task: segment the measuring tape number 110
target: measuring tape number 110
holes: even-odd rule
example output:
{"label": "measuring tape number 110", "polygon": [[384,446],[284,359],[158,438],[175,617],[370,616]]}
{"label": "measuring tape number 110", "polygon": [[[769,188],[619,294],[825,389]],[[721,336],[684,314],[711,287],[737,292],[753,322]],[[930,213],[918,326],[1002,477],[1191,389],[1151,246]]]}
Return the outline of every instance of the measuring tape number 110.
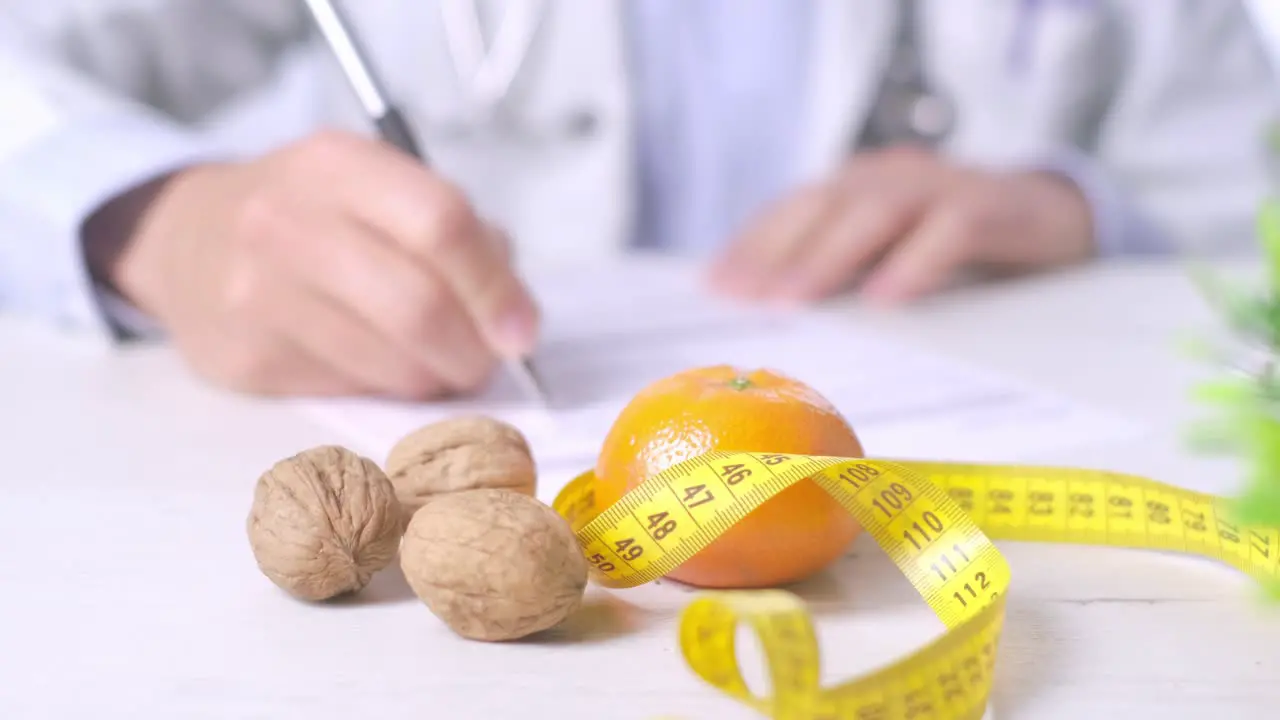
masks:
{"label": "measuring tape number 110", "polygon": [[[1270,584],[1280,578],[1280,535],[1275,528],[1241,527],[1231,523],[1223,499],[1130,475],[1066,468],[949,463],[742,452],[712,452],[667,468],[605,508],[596,507],[593,472],[581,473],[563,488],[552,505],[570,522],[600,585],[615,588],[635,587],[662,577],[704,548],[751,511],[796,482],[815,481],[853,515],[903,573],[947,628],[939,638],[892,664],[834,687],[821,687],[818,643],[810,616],[800,598],[781,590],[712,591],[702,594],[683,610],[679,632],[683,656],[694,672],[712,686],[776,720],[976,720],[984,714],[992,684],[1011,571],[992,539],[1081,544],[1172,551],[1214,558]],[[752,693],[743,679],[733,642],[739,624],[747,624],[760,638],[772,692],[764,697]]]}

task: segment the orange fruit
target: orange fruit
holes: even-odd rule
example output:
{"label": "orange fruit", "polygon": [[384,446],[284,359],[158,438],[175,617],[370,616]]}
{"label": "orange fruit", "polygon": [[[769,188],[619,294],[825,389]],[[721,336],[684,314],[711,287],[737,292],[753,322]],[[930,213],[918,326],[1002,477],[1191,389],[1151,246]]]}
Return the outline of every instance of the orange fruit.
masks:
{"label": "orange fruit", "polygon": [[[608,507],[633,488],[676,463],[713,450],[862,457],[862,444],[844,417],[820,393],[800,381],[767,369],[745,370],[729,365],[691,368],[655,382],[636,394],[618,415],[605,438],[596,465],[596,498],[600,507]],[[752,588],[776,586],[795,582],[822,571],[843,554],[861,529],[857,521],[817,484],[806,478],[772,497],[667,576],[701,588]]]}

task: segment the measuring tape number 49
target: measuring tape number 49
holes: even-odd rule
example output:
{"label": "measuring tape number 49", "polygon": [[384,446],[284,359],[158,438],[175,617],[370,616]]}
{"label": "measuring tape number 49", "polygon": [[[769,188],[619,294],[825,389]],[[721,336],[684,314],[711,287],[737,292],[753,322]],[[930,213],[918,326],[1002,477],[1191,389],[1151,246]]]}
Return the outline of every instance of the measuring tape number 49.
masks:
{"label": "measuring tape number 49", "polygon": [[[776,720],[953,720],[982,718],[990,695],[1011,570],[992,539],[1081,544],[1173,551],[1216,559],[1270,584],[1280,578],[1280,533],[1275,529],[1234,525],[1221,498],[1130,475],[1066,468],[949,463],[742,452],[712,452],[670,467],[605,508],[596,507],[593,473],[583,473],[564,486],[553,505],[572,525],[598,583],[611,588],[635,587],[662,577],[701,550],[747,514],[794,483],[809,480],[821,486],[852,514],[899,568],[946,627],[942,636],[899,661],[834,687],[821,687],[818,645],[811,619],[800,598],[779,589],[705,592],[683,610],[679,628],[682,653],[693,671],[710,685]],[[752,693],[743,679],[734,645],[737,627],[745,622],[757,635],[765,655],[771,691],[766,697]]]}

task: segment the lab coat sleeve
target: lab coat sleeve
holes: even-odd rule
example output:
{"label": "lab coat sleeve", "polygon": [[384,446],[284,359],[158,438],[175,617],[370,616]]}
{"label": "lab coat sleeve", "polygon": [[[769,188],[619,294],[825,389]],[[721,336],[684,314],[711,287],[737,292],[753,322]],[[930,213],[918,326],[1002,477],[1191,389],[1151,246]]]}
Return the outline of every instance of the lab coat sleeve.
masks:
{"label": "lab coat sleeve", "polygon": [[227,151],[199,132],[197,123],[224,104],[274,77],[287,51],[305,38],[307,26],[302,4],[284,0],[169,0],[145,3],[14,3],[0,14],[0,210],[0,310],[28,315],[109,340],[119,339],[125,331],[90,278],[84,261],[82,225],[101,204],[126,190],[162,174],[205,159],[221,158]]}
{"label": "lab coat sleeve", "polygon": [[1092,162],[1076,165],[1104,213],[1100,215],[1109,252],[1169,252],[1204,257],[1250,252],[1256,248],[1254,225],[1259,204],[1272,190],[1266,139],[1270,126],[1280,120],[1280,83],[1260,29],[1242,0],[1117,0],[1118,31],[1126,36],[1111,99],[1098,128]]}
{"label": "lab coat sleeve", "polygon": [[1077,150],[1066,150],[1030,164],[1029,169],[1057,174],[1072,183],[1084,198],[1090,213],[1095,248],[1098,256],[1107,259],[1129,255],[1167,255],[1177,251],[1172,234],[1164,231],[1144,209],[1140,207],[1095,158]]}

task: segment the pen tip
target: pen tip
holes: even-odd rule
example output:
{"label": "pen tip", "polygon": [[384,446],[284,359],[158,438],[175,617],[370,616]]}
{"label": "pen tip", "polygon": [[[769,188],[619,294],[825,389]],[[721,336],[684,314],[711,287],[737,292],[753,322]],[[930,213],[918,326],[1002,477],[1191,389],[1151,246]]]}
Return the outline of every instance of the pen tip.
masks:
{"label": "pen tip", "polygon": [[527,358],[521,358],[514,363],[515,374],[527,393],[541,406],[545,408],[550,406],[550,398],[546,390],[545,384],[537,372],[531,360]]}

